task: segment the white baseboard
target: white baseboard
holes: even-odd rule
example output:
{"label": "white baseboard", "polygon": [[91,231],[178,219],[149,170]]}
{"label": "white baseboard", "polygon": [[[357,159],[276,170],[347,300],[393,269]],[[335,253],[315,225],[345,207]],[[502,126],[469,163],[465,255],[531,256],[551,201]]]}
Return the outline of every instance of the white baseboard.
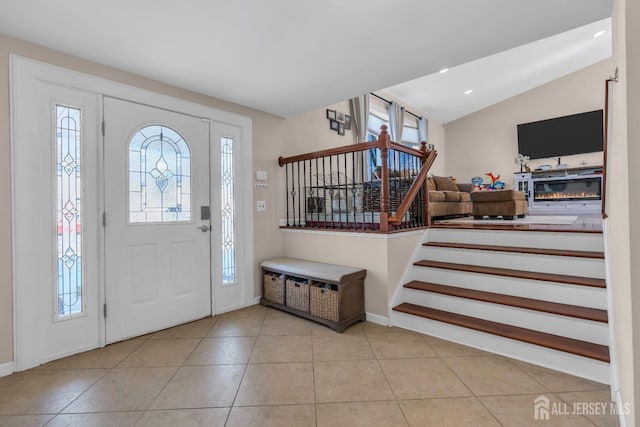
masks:
{"label": "white baseboard", "polygon": [[14,363],[15,362],[12,361],[1,364],[0,365],[0,377],[6,376],[12,374],[14,371]]}
{"label": "white baseboard", "polygon": [[366,312],[366,320],[369,322],[380,325],[385,326],[389,326],[389,322],[387,317],[382,316]]}
{"label": "white baseboard", "polygon": [[263,297],[259,296],[256,296],[254,299],[254,304],[260,304],[261,298]]}

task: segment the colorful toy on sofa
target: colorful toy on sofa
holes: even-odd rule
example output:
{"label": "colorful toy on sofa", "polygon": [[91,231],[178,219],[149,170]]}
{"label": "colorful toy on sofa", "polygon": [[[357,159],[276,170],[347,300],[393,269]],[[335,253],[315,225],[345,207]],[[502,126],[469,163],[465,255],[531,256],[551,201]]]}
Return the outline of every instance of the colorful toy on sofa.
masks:
{"label": "colorful toy on sofa", "polygon": [[474,177],[471,180],[472,185],[473,183],[473,189],[474,191],[478,191],[482,190],[483,177]]}
{"label": "colorful toy on sofa", "polygon": [[[491,179],[491,184],[487,187],[492,190],[504,188],[504,183],[501,181],[499,181],[500,175],[495,176],[492,172],[491,172],[484,174],[487,176]],[[498,188],[498,183],[500,183],[500,188]]]}

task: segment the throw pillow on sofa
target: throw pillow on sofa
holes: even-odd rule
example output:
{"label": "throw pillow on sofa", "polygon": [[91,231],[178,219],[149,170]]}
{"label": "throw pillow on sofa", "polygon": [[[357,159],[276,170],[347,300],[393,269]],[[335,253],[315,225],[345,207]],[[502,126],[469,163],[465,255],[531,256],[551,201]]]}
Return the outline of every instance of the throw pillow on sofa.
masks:
{"label": "throw pillow on sofa", "polygon": [[452,177],[445,177],[433,176],[437,191],[459,191],[458,187]]}

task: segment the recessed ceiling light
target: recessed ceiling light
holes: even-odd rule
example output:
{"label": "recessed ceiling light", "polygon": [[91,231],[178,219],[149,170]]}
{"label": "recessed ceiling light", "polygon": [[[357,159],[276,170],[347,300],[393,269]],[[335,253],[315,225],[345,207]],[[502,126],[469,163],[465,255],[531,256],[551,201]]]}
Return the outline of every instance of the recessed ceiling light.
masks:
{"label": "recessed ceiling light", "polygon": [[448,68],[444,68],[439,71],[442,75],[443,74],[449,71],[449,69]]}
{"label": "recessed ceiling light", "polygon": [[598,32],[593,35],[593,38],[597,38],[605,34],[605,32],[606,31],[602,30]]}
{"label": "recessed ceiling light", "polygon": [[463,93],[466,95],[470,94],[474,91],[470,89],[468,90],[467,90]]}

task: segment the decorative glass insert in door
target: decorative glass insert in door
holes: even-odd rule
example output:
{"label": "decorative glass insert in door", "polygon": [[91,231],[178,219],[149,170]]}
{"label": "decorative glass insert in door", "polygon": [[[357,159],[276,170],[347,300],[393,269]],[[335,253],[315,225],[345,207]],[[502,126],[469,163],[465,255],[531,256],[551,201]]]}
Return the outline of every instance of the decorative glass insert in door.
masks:
{"label": "decorative glass insert in door", "polygon": [[82,273],[82,257],[81,198],[82,194],[81,179],[81,119],[82,113],[80,109],[56,104],[56,212],[57,246],[57,273],[56,294],[57,318],[63,318],[84,313]]}
{"label": "decorative glass insert in door", "polygon": [[130,141],[129,148],[129,223],[136,223],[181,222],[191,221],[191,175],[190,150],[188,144],[180,134],[172,128],[162,125],[150,125],[139,130]]}
{"label": "decorative glass insert in door", "polygon": [[236,283],[236,262],[235,228],[234,179],[233,144],[233,138],[229,137],[221,137],[221,212],[222,222],[221,226],[222,246],[222,267],[223,285],[231,285]]}

